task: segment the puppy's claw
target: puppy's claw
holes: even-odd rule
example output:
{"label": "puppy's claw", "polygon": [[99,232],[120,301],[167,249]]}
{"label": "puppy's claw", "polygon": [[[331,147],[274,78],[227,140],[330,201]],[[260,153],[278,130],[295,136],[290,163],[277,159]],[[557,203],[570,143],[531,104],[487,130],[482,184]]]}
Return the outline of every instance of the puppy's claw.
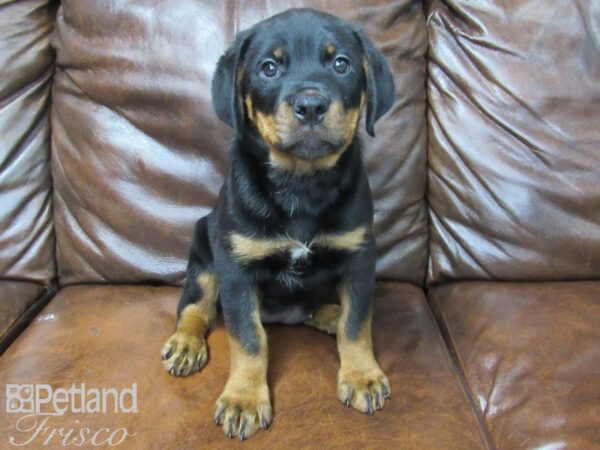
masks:
{"label": "puppy's claw", "polygon": [[246,418],[242,418],[239,427],[239,431],[238,436],[239,434],[239,440],[242,441],[245,439],[245,433],[247,422]]}
{"label": "puppy's claw", "polygon": [[375,409],[378,410],[382,409],[382,408],[379,396],[376,396],[374,404]]}
{"label": "puppy's claw", "polygon": [[264,430],[268,430],[270,424],[268,420],[264,417],[261,420],[261,425]]}
{"label": "puppy's claw", "polygon": [[373,412],[373,408],[371,396],[368,392],[364,394],[364,399],[367,406],[367,408],[366,412],[368,415],[372,415],[374,411]]}
{"label": "puppy's claw", "polygon": [[383,386],[383,392],[384,398],[388,400],[391,399],[391,394],[389,390],[388,389],[384,383]]}
{"label": "puppy's claw", "polygon": [[166,360],[166,359],[170,358],[173,352],[173,348],[171,347],[170,347],[167,352],[162,354],[161,357],[162,360]]}
{"label": "puppy's claw", "polygon": [[223,405],[219,405],[216,411],[215,412],[214,419],[214,423],[217,425],[221,425],[222,423],[222,417],[224,410],[225,409]]}

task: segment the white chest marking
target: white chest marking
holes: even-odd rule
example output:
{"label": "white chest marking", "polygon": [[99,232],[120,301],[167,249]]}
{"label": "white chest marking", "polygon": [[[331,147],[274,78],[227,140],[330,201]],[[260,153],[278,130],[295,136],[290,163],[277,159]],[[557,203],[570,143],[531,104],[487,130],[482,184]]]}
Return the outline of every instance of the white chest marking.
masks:
{"label": "white chest marking", "polygon": [[295,262],[302,259],[306,259],[306,258],[311,251],[309,247],[297,241],[296,240],[297,246],[291,248],[290,251],[290,255],[292,262]]}

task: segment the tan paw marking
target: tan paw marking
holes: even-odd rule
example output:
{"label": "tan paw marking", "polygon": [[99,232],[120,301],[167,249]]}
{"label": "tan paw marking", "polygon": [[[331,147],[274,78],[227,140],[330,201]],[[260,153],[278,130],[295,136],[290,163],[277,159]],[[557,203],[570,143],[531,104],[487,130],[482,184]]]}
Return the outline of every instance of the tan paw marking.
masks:
{"label": "tan paw marking", "polygon": [[370,369],[360,369],[348,371],[339,370],[338,378],[338,387],[337,392],[339,400],[347,406],[351,406],[356,409],[364,413],[371,414],[375,411],[382,409],[386,399],[391,399],[391,391],[389,381],[379,367],[374,367]]}
{"label": "tan paw marking", "polygon": [[272,410],[269,398],[269,391],[266,383],[255,387],[241,385],[236,388],[226,388],[216,403],[216,410],[214,418],[215,424],[222,425],[225,434],[230,438],[237,437],[241,440],[248,438],[255,434],[261,427],[266,430],[272,419]]}
{"label": "tan paw marking", "polygon": [[163,347],[161,353],[164,368],[173,376],[187,376],[202,369],[205,366],[208,359],[208,350],[204,339],[198,337],[185,332],[175,332],[167,341]]}

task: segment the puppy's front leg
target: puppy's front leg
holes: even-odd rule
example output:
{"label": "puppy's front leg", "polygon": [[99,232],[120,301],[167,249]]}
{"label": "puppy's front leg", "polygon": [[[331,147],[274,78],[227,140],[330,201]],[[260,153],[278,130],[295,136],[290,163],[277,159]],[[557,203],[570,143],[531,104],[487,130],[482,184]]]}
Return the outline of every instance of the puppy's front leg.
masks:
{"label": "puppy's front leg", "polygon": [[215,423],[222,424],[225,434],[229,437],[237,436],[242,440],[255,434],[261,426],[266,429],[272,420],[272,413],[267,382],[268,355],[266,334],[260,320],[258,293],[253,283],[240,275],[221,284],[221,297],[229,341],[230,355],[230,374],[224,390],[216,404]]}
{"label": "puppy's front leg", "polygon": [[341,307],[341,316],[338,323],[337,342],[341,365],[338,374],[338,398],[347,406],[351,406],[360,411],[370,414],[375,410],[382,409],[386,399],[391,398],[391,391],[388,379],[380,368],[374,356],[371,331],[372,305],[372,297],[374,289],[374,249],[369,246],[364,255],[356,260],[363,263],[357,263],[350,275],[338,285],[338,291]]}

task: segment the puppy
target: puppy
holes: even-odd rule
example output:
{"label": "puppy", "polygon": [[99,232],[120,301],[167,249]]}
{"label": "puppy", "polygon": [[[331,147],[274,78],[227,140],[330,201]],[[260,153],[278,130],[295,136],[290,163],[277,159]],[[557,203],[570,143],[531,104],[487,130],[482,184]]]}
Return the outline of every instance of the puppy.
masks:
{"label": "puppy", "polygon": [[196,222],[185,284],[177,312],[176,330],[161,350],[164,366],[174,376],[186,376],[201,369],[208,359],[205,334],[216,316],[216,302],[220,300],[229,339],[231,361],[229,378],[216,405],[215,422],[222,425],[225,435],[243,440],[269,425],[273,417],[267,381],[267,341],[263,322],[303,323],[336,335],[341,365],[337,377],[337,396],[342,403],[369,414],[382,408],[391,393],[389,383],[372,354],[371,319],[376,254],[372,230],[373,212],[371,193],[362,160],[357,128],[362,112],[366,108],[366,131],[373,137],[376,120],[391,108],[394,98],[394,82],[385,58],[361,31],[339,18],[310,9],[292,9],[272,17],[237,35],[234,43],[219,60],[212,86],[213,105],[219,117],[234,129],[235,137],[230,149],[230,168],[213,212]]}

